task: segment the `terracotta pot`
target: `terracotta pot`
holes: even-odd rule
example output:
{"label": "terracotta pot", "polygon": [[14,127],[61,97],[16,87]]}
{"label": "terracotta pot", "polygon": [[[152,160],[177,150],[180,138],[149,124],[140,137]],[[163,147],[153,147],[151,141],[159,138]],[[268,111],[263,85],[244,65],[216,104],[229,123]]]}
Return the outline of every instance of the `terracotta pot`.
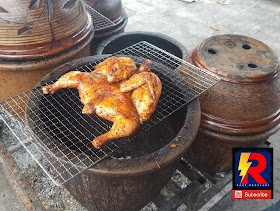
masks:
{"label": "terracotta pot", "polygon": [[192,165],[204,173],[211,174],[227,171],[232,169],[232,148],[264,148],[268,147],[265,143],[269,137],[279,130],[280,125],[277,126],[267,131],[263,132],[259,134],[249,135],[233,135],[225,134],[213,131],[200,126],[198,133],[195,140],[189,148],[184,155],[184,158],[189,161]]}
{"label": "terracotta pot", "polygon": [[83,1],[70,1],[64,0],[52,1],[48,0],[42,1],[38,0],[32,1],[28,0],[5,0],[1,1],[0,12],[0,71],[0,101],[8,98],[34,87],[37,82],[45,75],[56,67],[70,60],[89,55],[89,49],[88,45],[93,35],[91,16],[86,11]]}
{"label": "terracotta pot", "polygon": [[[186,106],[177,111],[143,134],[138,137],[122,148],[118,150],[111,156],[103,160],[94,166],[75,177],[64,185],[74,197],[85,207],[89,210],[139,210],[154,198],[168,182],[172,176],[182,155],[190,145],[196,136],[199,127],[200,117],[200,107],[197,99],[191,102]],[[79,66],[95,62],[105,56],[95,56],[76,60],[60,66],[41,80],[38,85],[44,84],[49,81]],[[28,121],[29,115],[33,116],[35,111],[45,110],[32,108],[34,104],[40,105],[40,99],[36,96],[31,94],[32,100],[28,101],[26,116],[28,125],[35,130],[34,121]],[[48,150],[43,147],[38,140],[38,144],[46,154],[47,157],[50,157]],[[52,153],[56,154],[57,147],[52,147]],[[58,139],[55,137],[51,137],[45,140]],[[36,135],[41,131],[33,131]],[[177,147],[171,147],[172,142]],[[70,121],[75,122],[75,120],[70,119]],[[71,157],[71,152],[67,156]],[[71,147],[75,146],[71,143]]]}
{"label": "terracotta pot", "polygon": [[122,1],[120,0],[85,0],[86,5],[87,4],[100,13],[110,20],[114,23],[114,25],[105,27],[104,29],[97,30],[93,39],[92,38],[91,47],[91,55],[94,55],[97,47],[102,41],[114,35],[124,32],[124,29],[127,24],[128,20],[127,14],[126,13],[122,5]]}
{"label": "terracotta pot", "polygon": [[200,132],[194,143],[190,148],[187,153],[188,160],[202,170],[214,172],[227,170],[231,168],[231,147],[259,147],[263,145],[267,138],[279,129],[280,115],[280,85],[279,66],[278,59],[274,52],[265,44],[252,38],[236,35],[219,35],[208,38],[196,47],[193,51],[189,53],[185,60],[193,64],[221,77],[221,82],[199,97],[202,112]]}

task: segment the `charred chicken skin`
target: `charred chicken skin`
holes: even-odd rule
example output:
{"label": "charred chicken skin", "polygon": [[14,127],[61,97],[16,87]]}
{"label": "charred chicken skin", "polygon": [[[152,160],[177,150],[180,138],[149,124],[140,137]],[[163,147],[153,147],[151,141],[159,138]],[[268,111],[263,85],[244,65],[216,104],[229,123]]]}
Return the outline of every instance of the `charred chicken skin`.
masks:
{"label": "charred chicken skin", "polygon": [[150,72],[151,68],[151,64],[150,60],[144,61],[138,70],[133,60],[127,57],[110,57],[93,67],[96,69],[92,72],[88,72],[72,71],[65,74],[61,77],[53,84],[42,87],[43,93],[46,94],[50,93],[53,94],[60,89],[65,88],[74,88],[78,89],[81,102],[84,106],[82,110],[82,114],[96,114],[100,117],[112,122],[113,122],[112,128],[108,132],[97,137],[92,142],[93,146],[98,149],[106,142],[110,140],[127,136],[134,134],[138,129],[141,123],[149,119],[155,108],[159,99],[161,91],[161,84],[160,80],[155,74]]}

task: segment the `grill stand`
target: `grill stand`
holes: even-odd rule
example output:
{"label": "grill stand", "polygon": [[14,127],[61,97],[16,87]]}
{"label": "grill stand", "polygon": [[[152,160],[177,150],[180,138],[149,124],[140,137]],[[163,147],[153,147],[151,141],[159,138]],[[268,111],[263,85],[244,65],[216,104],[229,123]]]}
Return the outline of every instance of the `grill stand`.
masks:
{"label": "grill stand", "polygon": [[[217,199],[209,205],[209,201],[224,188],[230,184],[232,179],[232,175],[231,171],[213,175],[207,175],[203,174],[191,166],[187,161],[182,158],[180,163],[173,177],[157,196],[142,210],[145,211],[149,209],[161,211],[162,210],[198,210],[205,206],[213,206],[220,200]],[[63,210],[54,205],[47,205],[42,196],[38,196],[35,186],[25,178],[29,176],[20,170],[19,163],[14,158],[13,154],[20,151],[23,147],[20,145],[6,148],[3,142],[5,141],[0,139],[0,166],[13,189],[18,197],[23,203],[27,210],[46,210],[46,206],[50,210]],[[86,210],[76,202],[74,210]],[[183,180],[187,180],[187,184],[177,184]],[[64,206],[67,206],[68,201],[63,201]],[[51,181],[48,185],[56,187]],[[52,201],[59,201],[55,196]],[[47,187],[47,189],[53,189],[53,187]],[[36,168],[40,171],[43,171],[39,168]],[[69,206],[72,206],[72,200]],[[48,178],[45,174],[44,177]],[[38,174],[36,171],[34,174]]]}

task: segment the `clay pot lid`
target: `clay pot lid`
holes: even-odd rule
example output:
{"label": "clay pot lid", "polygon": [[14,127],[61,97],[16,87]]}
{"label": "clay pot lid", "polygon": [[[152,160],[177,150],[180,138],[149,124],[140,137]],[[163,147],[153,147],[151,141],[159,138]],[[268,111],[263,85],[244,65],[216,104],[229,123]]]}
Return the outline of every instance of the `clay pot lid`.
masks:
{"label": "clay pot lid", "polygon": [[78,44],[88,39],[93,34],[92,25],[92,20],[85,8],[84,4],[79,1],[60,0],[52,1],[48,0],[44,1],[36,0],[31,1],[23,0],[7,0],[1,1],[0,12],[0,58],[5,60],[32,59],[44,58],[62,53],[72,48]]}
{"label": "clay pot lid", "polygon": [[220,76],[225,81],[250,83],[259,82],[276,76],[278,71],[278,59],[274,52],[265,44],[255,39],[238,35],[217,35],[207,39],[196,48],[193,55],[195,65],[202,67]]}

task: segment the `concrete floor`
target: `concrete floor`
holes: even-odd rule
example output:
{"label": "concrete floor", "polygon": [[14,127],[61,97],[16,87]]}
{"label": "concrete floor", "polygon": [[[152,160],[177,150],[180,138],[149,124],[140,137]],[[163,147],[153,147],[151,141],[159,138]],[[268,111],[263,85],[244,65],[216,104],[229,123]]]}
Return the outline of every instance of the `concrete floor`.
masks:
{"label": "concrete floor", "polygon": [[[272,48],[280,58],[280,44],[279,40],[280,34],[280,0],[198,0],[191,3],[186,0],[123,0],[123,5],[129,9],[135,12],[135,14],[131,13],[128,24],[125,31],[147,31],[163,33],[181,42],[189,51],[205,39],[213,35],[222,34],[239,34],[255,38],[265,43]],[[274,199],[270,200],[231,200],[231,193],[227,194],[222,194],[220,198],[213,199],[215,202],[210,202],[201,210],[262,210],[276,203],[280,198],[280,146],[279,142],[280,138],[280,131],[270,138],[274,152]],[[3,172],[0,170],[0,211],[8,211],[23,210],[23,204],[17,199],[7,181],[3,176]]]}
{"label": "concrete floor", "polygon": [[18,199],[16,194],[11,185],[10,185],[3,172],[0,167],[0,210],[3,211],[24,211],[25,209],[25,208],[22,202]]}
{"label": "concrete floor", "polygon": [[[205,39],[211,36],[221,34],[238,34],[254,38],[265,43],[280,57],[280,44],[279,40],[280,34],[280,0],[198,0],[191,3],[187,0],[136,0],[132,1],[128,0],[123,0],[123,5],[136,12],[134,16],[130,17],[125,31],[149,31],[162,33],[171,37],[179,41],[190,51],[197,45]],[[269,140],[272,144],[271,146],[274,150],[274,199],[270,200],[235,200],[231,199],[231,191],[226,194],[232,188],[231,184],[220,193],[200,210],[262,210],[269,207],[279,201],[280,197],[280,178],[279,174],[280,170],[280,130],[275,135],[271,136]],[[274,210],[280,210],[279,203],[278,208]]]}

